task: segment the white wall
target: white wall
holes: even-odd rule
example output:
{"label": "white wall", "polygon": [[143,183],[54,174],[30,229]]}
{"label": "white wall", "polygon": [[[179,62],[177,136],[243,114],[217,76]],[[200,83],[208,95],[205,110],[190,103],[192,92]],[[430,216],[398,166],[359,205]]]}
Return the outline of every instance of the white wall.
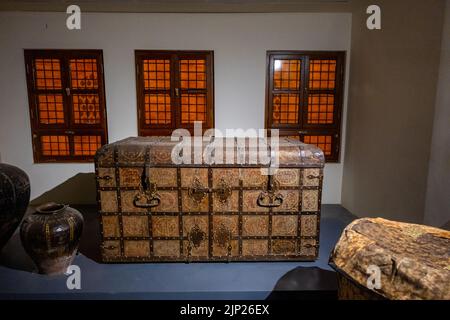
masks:
{"label": "white wall", "polygon": [[[134,55],[134,49],[214,50],[215,68],[215,111],[216,127],[220,129],[233,128],[264,128],[266,50],[347,50],[347,77],[348,73],[351,27],[351,13],[217,14],[154,14],[88,13],[82,14],[82,31],[69,31],[65,26],[66,15],[62,13],[29,13],[1,12],[0,17],[0,152],[2,161],[19,166],[30,175],[33,199],[80,172],[93,172],[93,164],[33,164],[23,52],[23,48],[34,49],[103,49],[109,136],[110,142],[137,134],[137,124]],[[323,198],[324,203],[341,203],[342,163],[326,165]],[[347,92],[346,88],[343,118],[346,119]]]}
{"label": "white wall", "polygon": [[446,3],[441,51],[439,75],[437,89],[436,100],[430,158],[424,222],[430,225],[441,226],[450,220],[450,117],[450,16],[450,0],[447,0]]}

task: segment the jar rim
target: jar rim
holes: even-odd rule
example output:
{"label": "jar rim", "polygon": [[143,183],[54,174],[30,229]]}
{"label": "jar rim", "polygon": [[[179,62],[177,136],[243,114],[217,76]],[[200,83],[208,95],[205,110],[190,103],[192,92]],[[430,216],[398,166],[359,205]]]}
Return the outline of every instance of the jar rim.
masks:
{"label": "jar rim", "polygon": [[68,207],[68,205],[56,203],[54,202],[48,202],[37,207],[36,210],[38,213],[43,214],[56,214],[64,210]]}

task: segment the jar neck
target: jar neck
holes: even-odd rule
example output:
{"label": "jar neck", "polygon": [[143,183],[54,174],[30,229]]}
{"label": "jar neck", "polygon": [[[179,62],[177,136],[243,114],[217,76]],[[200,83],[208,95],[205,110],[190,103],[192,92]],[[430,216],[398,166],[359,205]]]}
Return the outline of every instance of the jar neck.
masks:
{"label": "jar neck", "polygon": [[60,204],[52,202],[44,204],[36,208],[37,213],[40,214],[46,214],[48,215],[53,214],[57,214],[65,210],[68,206],[69,205]]}

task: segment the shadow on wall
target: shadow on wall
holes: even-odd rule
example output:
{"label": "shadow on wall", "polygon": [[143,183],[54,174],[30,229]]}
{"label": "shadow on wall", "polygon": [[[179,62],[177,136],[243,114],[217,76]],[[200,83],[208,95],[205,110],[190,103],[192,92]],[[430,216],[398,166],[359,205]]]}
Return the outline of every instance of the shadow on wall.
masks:
{"label": "shadow on wall", "polygon": [[34,206],[48,202],[55,202],[65,204],[96,204],[96,194],[95,173],[78,173],[76,175],[31,201],[30,205]]}

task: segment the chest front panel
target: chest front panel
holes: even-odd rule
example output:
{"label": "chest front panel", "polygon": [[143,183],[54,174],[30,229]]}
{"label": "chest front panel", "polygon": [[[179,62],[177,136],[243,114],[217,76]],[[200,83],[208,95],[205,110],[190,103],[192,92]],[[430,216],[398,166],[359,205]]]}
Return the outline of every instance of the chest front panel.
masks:
{"label": "chest front panel", "polygon": [[280,168],[274,176],[269,177],[258,167],[178,167],[161,165],[153,167],[140,163],[125,164],[117,160],[111,168],[97,164],[97,183],[102,239],[102,256],[104,262],[175,261],[243,261],[287,260],[315,260],[318,254],[322,168],[300,167]]}

